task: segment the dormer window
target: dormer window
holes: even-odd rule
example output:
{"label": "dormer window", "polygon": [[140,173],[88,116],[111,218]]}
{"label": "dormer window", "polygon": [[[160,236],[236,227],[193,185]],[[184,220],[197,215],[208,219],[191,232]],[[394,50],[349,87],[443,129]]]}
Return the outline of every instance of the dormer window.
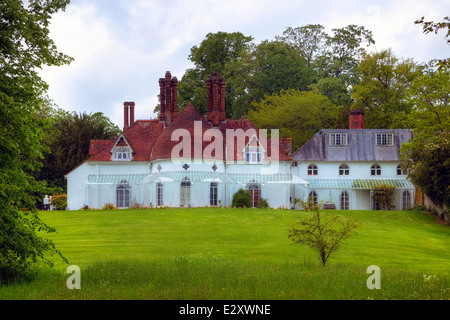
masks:
{"label": "dormer window", "polygon": [[245,160],[246,164],[262,164],[264,157],[265,151],[263,147],[261,146],[259,141],[256,135],[254,135],[250,140],[244,150]]}
{"label": "dormer window", "polygon": [[348,140],[347,133],[331,133],[329,136],[330,140],[329,141],[330,146],[347,146],[348,144]]}
{"label": "dormer window", "polygon": [[112,155],[112,160],[115,161],[131,161],[132,159],[132,153],[131,148],[127,147],[124,147],[119,146],[115,147],[113,152]]}
{"label": "dormer window", "polygon": [[393,134],[389,133],[390,134],[386,134],[382,133],[384,134],[376,134],[376,138],[375,145],[378,146],[393,146]]}
{"label": "dormer window", "polygon": [[246,163],[251,164],[258,164],[262,163],[263,154],[262,150],[264,150],[260,147],[258,146],[248,146],[245,151]]}

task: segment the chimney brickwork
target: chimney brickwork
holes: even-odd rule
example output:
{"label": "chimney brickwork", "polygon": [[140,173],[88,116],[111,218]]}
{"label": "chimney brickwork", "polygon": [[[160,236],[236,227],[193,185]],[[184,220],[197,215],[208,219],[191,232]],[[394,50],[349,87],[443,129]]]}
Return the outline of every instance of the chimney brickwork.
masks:
{"label": "chimney brickwork", "polygon": [[364,129],[364,118],[365,114],[363,110],[361,109],[354,109],[349,112],[349,129]]}
{"label": "chimney brickwork", "polygon": [[167,127],[171,122],[176,118],[178,114],[177,93],[178,81],[176,77],[172,77],[170,71],[166,71],[165,78],[159,78],[160,92],[160,121],[164,122]]}
{"label": "chimney brickwork", "polygon": [[219,77],[217,69],[215,70],[212,75],[207,78],[207,99],[208,103],[207,114],[207,120],[212,123],[215,127],[219,125],[220,122],[226,120],[225,113],[225,78]]}

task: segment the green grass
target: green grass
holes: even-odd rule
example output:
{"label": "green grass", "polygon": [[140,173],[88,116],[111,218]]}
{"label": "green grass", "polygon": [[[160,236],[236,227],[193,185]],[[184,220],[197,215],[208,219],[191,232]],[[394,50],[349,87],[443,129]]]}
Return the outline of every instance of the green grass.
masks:
{"label": "green grass", "polygon": [[[326,214],[340,214],[349,218],[358,218],[361,224],[357,235],[347,239],[341,249],[332,255],[326,268],[322,267],[315,252],[308,248],[293,245],[287,236],[287,230],[306,213],[302,211],[210,208],[188,209],[118,210],[107,211],[41,212],[41,218],[59,232],[43,235],[51,238],[71,264],[81,267],[81,290],[68,290],[65,283],[69,275],[65,273],[67,266],[58,258],[54,269],[41,268],[35,281],[0,288],[0,299],[430,299],[449,299],[450,259],[450,227],[437,222],[433,216],[421,211],[326,211]],[[366,268],[374,264],[381,268],[381,290],[368,290]]]}

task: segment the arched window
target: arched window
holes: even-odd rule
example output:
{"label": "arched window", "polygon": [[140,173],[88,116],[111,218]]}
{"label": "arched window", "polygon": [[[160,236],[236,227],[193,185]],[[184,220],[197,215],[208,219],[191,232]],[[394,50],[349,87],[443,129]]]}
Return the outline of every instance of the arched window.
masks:
{"label": "arched window", "polygon": [[308,166],[308,169],[307,174],[310,175],[318,175],[318,169],[316,165],[314,164],[312,164]]}
{"label": "arched window", "polygon": [[373,164],[371,167],[371,175],[373,176],[377,175],[381,175],[381,167],[377,164]]}
{"label": "arched window", "polygon": [[126,180],[122,180],[118,186],[117,185],[116,194],[117,207],[122,208],[126,208],[130,207],[131,191],[131,187]]}
{"label": "arched window", "polygon": [[261,196],[261,188],[260,184],[255,182],[254,180],[247,185],[247,188],[250,192],[251,197],[251,201],[252,207],[256,207],[258,203]]}
{"label": "arched window", "polygon": [[411,208],[411,195],[409,191],[407,190],[403,192],[402,197],[402,209],[405,210],[409,208]]}
{"label": "arched window", "polygon": [[157,193],[157,206],[163,206],[163,185],[160,181],[160,183],[157,183],[156,187]]}
{"label": "arched window", "polygon": [[349,195],[347,191],[343,191],[341,194],[340,199],[340,206],[341,210],[349,210]]}
{"label": "arched window", "polygon": [[182,180],[181,184],[180,193],[180,206],[190,205],[191,197],[191,183],[188,177],[186,177]]}
{"label": "arched window", "polygon": [[314,191],[313,191],[309,193],[308,200],[309,203],[313,203],[316,207],[318,203],[318,197],[316,192]]}
{"label": "arched window", "polygon": [[339,168],[339,175],[349,175],[349,168],[347,164],[341,164]]}
{"label": "arched window", "polygon": [[401,164],[397,166],[397,175],[407,175],[407,170],[403,168],[403,167]]}
{"label": "arched window", "polygon": [[214,182],[213,181],[210,185],[210,205],[213,206],[217,206],[218,204],[218,183]]}

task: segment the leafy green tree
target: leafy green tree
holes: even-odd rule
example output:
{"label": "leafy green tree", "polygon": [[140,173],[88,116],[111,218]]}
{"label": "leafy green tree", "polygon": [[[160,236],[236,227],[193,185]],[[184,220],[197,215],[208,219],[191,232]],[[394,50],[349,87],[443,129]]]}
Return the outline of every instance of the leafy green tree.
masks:
{"label": "leafy green tree", "polygon": [[450,178],[450,73],[442,68],[441,71],[429,73],[415,79],[407,92],[406,97],[414,104],[414,109],[409,116],[410,122],[413,126],[415,135],[413,141],[403,145],[401,149],[401,154],[405,167],[408,171],[408,176],[414,184],[421,187],[424,193],[436,204],[442,207],[450,205],[450,188],[449,184]]}
{"label": "leafy green tree", "polygon": [[[447,42],[450,46],[450,17],[448,16],[443,18],[443,21],[436,22],[432,21],[425,21],[423,16],[422,18],[415,21],[415,24],[421,24],[423,28],[423,33],[427,34],[431,32],[438,33],[440,29],[447,29],[447,33],[446,33],[445,37],[447,40]],[[447,59],[440,59],[436,60],[436,64],[439,68],[440,69],[448,69],[450,66],[450,58],[445,58]]]}
{"label": "leafy green tree", "polygon": [[354,99],[354,107],[364,109],[366,113],[366,118],[365,123],[367,128],[404,128],[408,127],[407,118],[412,109],[410,101],[404,98],[406,92],[414,79],[421,75],[422,68],[411,59],[400,60],[390,49],[365,55],[359,66],[359,71],[361,74],[361,82],[353,86],[351,95]]}
{"label": "leafy green tree", "polygon": [[308,246],[319,254],[320,261],[324,267],[331,254],[339,249],[342,245],[342,241],[354,234],[356,234],[355,229],[359,227],[358,221],[355,219],[349,219],[339,216],[333,216],[329,217],[324,215],[321,211],[321,204],[316,205],[312,204],[310,207],[313,209],[314,213],[303,218],[288,231],[288,236],[295,244]]}
{"label": "leafy green tree", "polygon": [[357,67],[359,63],[366,51],[364,45],[368,47],[375,43],[372,36],[372,32],[362,26],[352,25],[348,25],[347,27],[332,29],[334,35],[328,35],[327,37],[325,53],[316,59],[314,66],[321,75],[321,78],[333,77],[342,79],[347,86],[357,83],[359,79]]}
{"label": "leafy green tree", "polygon": [[289,27],[283,32],[283,36],[275,37],[279,40],[287,43],[293,46],[299,54],[302,57],[306,60],[306,64],[309,68],[312,63],[316,58],[324,53],[326,49],[325,45],[329,36],[324,32],[325,28],[319,24],[309,24],[309,25],[293,28]]}
{"label": "leafy green tree", "polygon": [[[190,101],[200,113],[206,115],[207,107],[206,78],[212,74],[214,70],[218,70],[219,75],[228,77],[233,76],[225,71],[227,66],[236,62],[241,56],[241,52],[247,49],[253,38],[238,32],[231,33],[221,32],[207,34],[205,38],[199,46],[192,46],[189,60],[194,63],[194,67],[187,70],[179,82],[178,89],[178,103],[181,111]],[[226,110],[227,116],[232,116],[231,102],[234,98],[234,89],[228,82],[226,88]]]}
{"label": "leafy green tree", "polygon": [[232,102],[233,116],[237,118],[244,116],[250,108],[253,102],[259,102],[266,96],[279,93],[282,90],[294,89],[307,90],[309,85],[313,82],[312,69],[307,68],[305,59],[301,57],[295,52],[293,47],[281,41],[263,41],[259,45],[251,46],[249,50],[242,54],[242,58],[228,68],[234,76],[227,78],[227,79],[235,89],[240,90],[241,95]]}
{"label": "leafy green tree", "polygon": [[33,173],[40,168],[42,128],[42,122],[35,115],[43,103],[42,95],[48,87],[38,75],[37,70],[45,65],[56,66],[70,63],[71,58],[57,51],[55,44],[49,37],[48,27],[52,14],[60,10],[64,10],[69,1],[65,0],[29,0],[27,8],[20,0],[2,0],[0,4],[0,282],[7,282],[25,278],[32,273],[34,265],[40,261],[52,265],[46,254],[55,253],[61,254],[55,247],[53,242],[38,236],[37,230],[50,232],[55,230],[47,225],[37,216],[35,194],[42,194],[46,191],[45,186],[34,179]]}
{"label": "leafy green tree", "polygon": [[254,103],[254,110],[248,111],[248,117],[257,127],[267,129],[279,129],[280,137],[291,137],[293,142],[293,148],[294,150],[305,143],[319,131],[324,128],[333,128],[337,119],[341,107],[335,105],[326,97],[314,91],[301,91],[292,89],[290,90],[282,90],[279,94],[275,94],[268,96],[259,103]]}
{"label": "leafy green tree", "polygon": [[60,109],[54,112],[52,124],[48,127],[44,129],[43,143],[47,150],[42,161],[43,166],[37,175],[38,180],[44,180],[51,186],[65,190],[66,186],[65,175],[88,158],[89,154],[90,141],[93,139],[106,140],[116,138],[121,130],[115,125],[105,116],[100,112],[92,114],[74,112],[70,113]]}

